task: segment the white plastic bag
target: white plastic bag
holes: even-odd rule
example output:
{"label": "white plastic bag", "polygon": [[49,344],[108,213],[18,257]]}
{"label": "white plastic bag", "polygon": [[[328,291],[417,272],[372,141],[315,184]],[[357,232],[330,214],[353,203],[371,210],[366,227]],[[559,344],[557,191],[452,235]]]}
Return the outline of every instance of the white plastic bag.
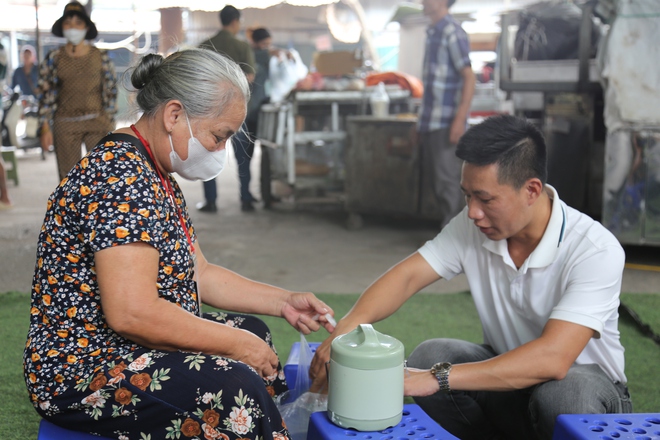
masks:
{"label": "white plastic bag", "polygon": [[269,63],[269,77],[271,85],[270,92],[270,98],[271,102],[279,102],[284,100],[292,89],[296,86],[297,82],[306,76],[308,72],[307,66],[303,63],[299,54],[295,49],[289,49],[288,51],[280,53],[279,56],[272,56]]}
{"label": "white plastic bag", "polygon": [[306,339],[301,332],[298,366],[295,387],[280,395],[276,400],[276,404],[285,422],[293,440],[306,440],[310,415],[314,412],[323,411],[327,411],[327,395],[314,393],[309,392],[310,385],[309,370],[313,354]]}

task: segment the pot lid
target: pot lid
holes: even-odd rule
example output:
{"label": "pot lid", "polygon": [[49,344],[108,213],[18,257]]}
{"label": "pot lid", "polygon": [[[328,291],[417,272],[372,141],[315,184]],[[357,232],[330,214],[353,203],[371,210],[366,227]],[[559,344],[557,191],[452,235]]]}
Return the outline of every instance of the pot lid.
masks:
{"label": "pot lid", "polygon": [[365,370],[374,370],[395,367],[403,364],[404,358],[404,346],[399,340],[376,331],[371,324],[360,324],[356,329],[333,340],[331,347],[331,359],[343,366]]}

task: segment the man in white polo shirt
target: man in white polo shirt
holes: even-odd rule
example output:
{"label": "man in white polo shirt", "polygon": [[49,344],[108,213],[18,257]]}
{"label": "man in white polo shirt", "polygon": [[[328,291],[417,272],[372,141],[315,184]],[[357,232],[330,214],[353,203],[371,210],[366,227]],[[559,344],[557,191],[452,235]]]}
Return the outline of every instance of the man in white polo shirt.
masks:
{"label": "man in white polo shirt", "polygon": [[380,277],[365,292],[317,351],[311,370],[317,387],[325,378],[323,364],[328,359],[331,339],[350,331],[360,323],[374,323],[391,315],[412,295],[441,278],[449,279],[461,273],[466,274],[483,329],[484,344],[448,339],[427,340],[415,349],[408,360],[409,372],[405,380],[405,392],[446,429],[460,439],[551,439],[556,415],[568,413],[619,413],[632,411],[624,370],[624,350],[619,340],[618,306],[625,255],[619,243],[602,225],[562,202],[554,188],[546,184],[546,144],[540,132],[528,121],[511,116],[497,116],[469,129],[459,142],[456,154],[463,162],[461,185],[468,205],[435,238]]}

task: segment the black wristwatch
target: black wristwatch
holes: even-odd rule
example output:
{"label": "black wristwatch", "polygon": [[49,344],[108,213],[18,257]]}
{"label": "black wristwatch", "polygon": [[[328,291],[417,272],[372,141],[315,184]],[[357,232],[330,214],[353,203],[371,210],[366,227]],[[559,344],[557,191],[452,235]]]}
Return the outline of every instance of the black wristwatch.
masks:
{"label": "black wristwatch", "polygon": [[430,371],[435,376],[438,381],[440,388],[440,392],[447,393],[451,391],[448,380],[449,373],[452,368],[452,364],[448,362],[441,362],[433,365]]}

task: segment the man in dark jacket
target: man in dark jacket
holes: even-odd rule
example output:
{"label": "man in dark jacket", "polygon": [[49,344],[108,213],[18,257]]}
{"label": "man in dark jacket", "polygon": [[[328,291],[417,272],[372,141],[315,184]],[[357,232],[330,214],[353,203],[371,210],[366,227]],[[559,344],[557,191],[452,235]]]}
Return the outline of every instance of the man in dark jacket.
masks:
{"label": "man in dark jacket", "polygon": [[[249,44],[236,38],[241,28],[240,11],[233,6],[227,5],[220,11],[219,15],[222,26],[221,30],[215,35],[209,39],[202,42],[199,47],[213,50],[228,57],[238,64],[245,73],[249,82],[253,83],[255,72],[255,60],[253,51]],[[215,179],[209,181],[203,182],[205,201],[198,204],[197,207],[200,211],[212,213],[217,211],[216,201],[217,197],[217,191]],[[234,150],[245,149],[239,139],[234,140]],[[241,177],[241,170],[243,166],[241,162],[245,163],[245,160],[239,159],[238,153],[236,156],[239,161],[239,177]],[[243,180],[241,180],[241,186],[243,186]],[[247,163],[249,168],[249,159]]]}

